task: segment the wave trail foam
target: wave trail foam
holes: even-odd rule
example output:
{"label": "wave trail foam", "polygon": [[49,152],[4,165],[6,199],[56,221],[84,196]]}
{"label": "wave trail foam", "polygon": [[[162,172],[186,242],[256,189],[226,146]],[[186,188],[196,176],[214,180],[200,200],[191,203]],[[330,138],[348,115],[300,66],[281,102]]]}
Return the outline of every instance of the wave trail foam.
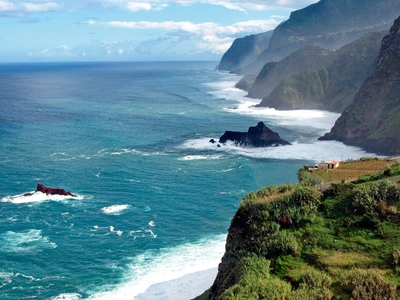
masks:
{"label": "wave trail foam", "polygon": [[56,243],[50,242],[49,238],[45,236],[42,236],[42,230],[30,229],[32,230],[26,230],[19,232],[8,231],[0,235],[0,251],[7,252],[25,252],[43,248],[48,248],[53,249],[57,247]]}
{"label": "wave trail foam", "polygon": [[177,159],[183,161],[201,160],[211,160],[220,159],[224,157],[221,155],[188,155]]}
{"label": "wave trail foam", "polygon": [[[93,300],[112,299],[138,299],[154,300],[157,299],[170,299],[176,300],[191,299],[198,295],[211,286],[215,278],[216,268],[220,262],[224,252],[226,235],[219,235],[208,239],[204,239],[194,243],[190,243],[171,248],[165,248],[157,251],[151,250],[135,257],[128,266],[125,282],[117,286],[106,286],[102,287],[104,290],[98,292],[89,298]],[[160,284],[162,284],[162,298],[160,294]],[[191,275],[190,280],[187,280],[190,273]],[[215,270],[208,272],[203,272],[207,270]]]}
{"label": "wave trail foam", "polygon": [[7,202],[15,204],[31,203],[47,201],[57,201],[72,200],[70,199],[77,200],[82,200],[83,196],[78,195],[75,197],[69,195],[65,196],[61,195],[48,195],[44,193],[35,191],[37,192],[31,191],[33,192],[21,194],[13,196],[8,196],[1,199],[0,202]]}
{"label": "wave trail foam", "polygon": [[113,206],[109,206],[101,208],[102,212],[105,214],[119,215],[124,211],[130,208],[130,205],[111,205]]}

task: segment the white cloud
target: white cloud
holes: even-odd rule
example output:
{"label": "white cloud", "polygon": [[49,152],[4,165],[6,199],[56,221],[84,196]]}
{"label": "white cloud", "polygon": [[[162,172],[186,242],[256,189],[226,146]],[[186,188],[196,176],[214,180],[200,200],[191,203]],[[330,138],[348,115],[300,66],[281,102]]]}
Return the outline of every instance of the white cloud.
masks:
{"label": "white cloud", "polygon": [[185,5],[189,5],[198,3],[214,5],[219,5],[232,10],[237,10],[246,12],[249,10],[263,11],[275,9],[295,10],[296,9],[302,8],[313,3],[318,2],[318,0],[251,0],[247,1],[237,0],[226,0],[222,1],[208,0],[178,0],[176,1],[169,1]]}
{"label": "white cloud", "polygon": [[173,36],[181,40],[185,40],[190,39],[197,45],[198,49],[207,49],[216,53],[222,53],[227,50],[233,41],[235,36],[239,34],[245,35],[262,32],[275,28],[279,23],[279,21],[272,19],[267,20],[253,20],[244,22],[240,22],[227,26],[222,26],[218,24],[210,22],[196,24],[189,22],[176,22],[172,21],[158,22],[148,22],[144,21],[140,22],[124,22],[120,21],[100,22],[91,20],[83,24],[91,26],[101,26],[117,28],[132,29],[138,30],[142,29],[153,30],[162,30],[167,32],[169,36]]}
{"label": "white cloud", "polygon": [[7,0],[0,0],[0,12],[21,13],[37,13],[44,12],[53,11],[57,10],[61,8],[61,5],[60,5],[55,2],[43,2],[39,3],[25,2],[21,2],[13,3]]}
{"label": "white cloud", "polygon": [[151,3],[135,2],[128,2],[127,5],[128,10],[135,12],[141,10],[147,10],[147,11],[152,9],[152,5]]}
{"label": "white cloud", "polygon": [[252,32],[260,32],[269,30],[274,28],[280,23],[272,18],[268,20],[252,20],[243,22],[239,22],[228,26],[222,26],[212,22],[201,23],[197,24],[189,22],[177,22],[173,21],[155,22],[142,21],[138,22],[126,21],[121,21],[99,22],[93,20],[83,23],[87,25],[95,26],[93,25],[118,28],[139,29],[161,29],[167,31],[182,31],[197,34],[204,34],[208,33],[217,34],[234,35],[243,32],[247,33]]}
{"label": "white cloud", "polygon": [[1,12],[6,11],[11,11],[15,10],[15,5],[12,3],[8,1],[0,1],[0,10]]}
{"label": "white cloud", "polygon": [[166,4],[161,4],[159,5],[146,2],[129,2],[126,4],[129,11],[136,12],[141,10],[150,11],[160,11],[169,6]]}
{"label": "white cloud", "polygon": [[246,1],[238,0],[146,0],[142,1],[126,0],[89,0],[85,1],[77,0],[55,0],[51,1],[43,0],[0,0],[0,16],[15,17],[20,18],[33,13],[41,13],[58,10],[63,8],[69,11],[80,11],[101,9],[124,10],[133,12],[144,11],[161,11],[174,4],[187,6],[197,4],[202,4],[225,7],[227,9],[241,11],[245,13],[250,13],[250,11],[265,11],[273,9],[281,9],[289,11],[301,8],[318,1],[319,0],[250,0]]}
{"label": "white cloud", "polygon": [[27,12],[33,13],[40,12],[54,11],[60,9],[61,7],[60,5],[54,2],[40,3],[38,4],[34,3],[30,3],[22,2],[19,4],[19,8],[24,11]]}
{"label": "white cloud", "polygon": [[177,4],[187,6],[197,4],[204,4],[222,6],[228,9],[241,11],[246,13],[250,10],[257,11],[264,11],[274,9],[278,9],[293,10],[301,8],[313,3],[318,2],[318,0],[250,0],[246,1],[238,0],[185,0],[148,0],[145,2],[139,2],[130,0],[93,0],[89,3],[99,3],[104,7],[111,8],[113,7],[121,9],[127,9],[135,12],[140,10],[155,11],[161,10],[170,5],[171,4]]}

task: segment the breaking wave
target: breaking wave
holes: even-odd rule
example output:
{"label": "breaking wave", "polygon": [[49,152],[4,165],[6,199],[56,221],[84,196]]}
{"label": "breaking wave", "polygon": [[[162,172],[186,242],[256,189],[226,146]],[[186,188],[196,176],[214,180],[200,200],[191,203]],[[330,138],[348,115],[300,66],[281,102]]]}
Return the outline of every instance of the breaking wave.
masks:
{"label": "breaking wave", "polygon": [[33,203],[37,202],[50,201],[54,201],[75,200],[81,200],[85,197],[78,195],[76,197],[68,195],[67,196],[59,195],[48,195],[44,193],[40,192],[35,192],[33,191],[28,193],[20,194],[13,196],[7,196],[1,199],[0,202],[7,202],[15,204]]}

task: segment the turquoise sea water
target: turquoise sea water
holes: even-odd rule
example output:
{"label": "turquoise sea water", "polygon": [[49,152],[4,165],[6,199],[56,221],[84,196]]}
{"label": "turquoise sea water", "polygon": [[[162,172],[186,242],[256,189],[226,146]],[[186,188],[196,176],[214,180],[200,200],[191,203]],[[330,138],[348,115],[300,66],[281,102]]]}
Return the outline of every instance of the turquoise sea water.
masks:
{"label": "turquoise sea water", "polygon": [[[296,181],[296,173],[299,167],[322,160],[355,158],[368,155],[359,149],[336,142],[316,142],[317,138],[332,127],[338,115],[320,111],[279,111],[250,107],[260,101],[245,98],[245,93],[234,88],[237,76],[215,71],[216,62],[147,62],[143,63],[90,63],[0,64],[0,299],[188,299],[197,295],[210,286],[223,253],[227,229],[242,196],[265,185]],[[217,139],[227,130],[245,131],[263,120],[266,125],[294,145],[283,147],[263,149],[243,148],[227,145],[218,146],[207,142],[212,138]],[[66,189],[80,197],[74,198],[35,196],[22,198],[17,195],[35,190],[37,183]]]}

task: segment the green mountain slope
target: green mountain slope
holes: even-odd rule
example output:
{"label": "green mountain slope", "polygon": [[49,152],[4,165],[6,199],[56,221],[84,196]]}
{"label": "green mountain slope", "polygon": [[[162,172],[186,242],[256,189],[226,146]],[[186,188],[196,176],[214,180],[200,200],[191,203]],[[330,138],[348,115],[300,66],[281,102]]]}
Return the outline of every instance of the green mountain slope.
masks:
{"label": "green mountain slope", "polygon": [[267,48],[258,56],[256,60],[243,69],[240,74],[258,74],[265,64],[272,61],[279,61],[296,50],[307,45],[318,46],[327,49],[337,49],[361,37],[365,34],[369,32],[389,29],[393,21],[400,13],[400,1],[396,0],[322,0],[317,3],[311,5],[303,9],[292,12],[289,19],[278,26],[274,31]]}
{"label": "green mountain slope", "polygon": [[[343,46],[342,48],[330,54],[330,60],[326,59],[329,63],[319,69],[307,69],[297,74],[293,74],[285,77],[280,83],[268,96],[264,97],[259,106],[272,107],[278,109],[322,109],[337,112],[343,112],[346,107],[351,103],[356,93],[370,71],[374,61],[379,53],[381,41],[386,32],[380,31],[381,32],[369,33],[351,44]],[[264,81],[264,85],[268,84],[267,77]],[[312,55],[308,60],[313,60]]]}
{"label": "green mountain slope", "polygon": [[332,130],[320,139],[323,140],[336,140],[344,142],[345,144],[359,146],[370,151],[383,154],[394,155],[400,153],[400,16],[390,30],[390,34],[385,37],[382,41],[382,46],[370,77],[363,83],[356,95],[351,105],[347,108],[336,122]]}

